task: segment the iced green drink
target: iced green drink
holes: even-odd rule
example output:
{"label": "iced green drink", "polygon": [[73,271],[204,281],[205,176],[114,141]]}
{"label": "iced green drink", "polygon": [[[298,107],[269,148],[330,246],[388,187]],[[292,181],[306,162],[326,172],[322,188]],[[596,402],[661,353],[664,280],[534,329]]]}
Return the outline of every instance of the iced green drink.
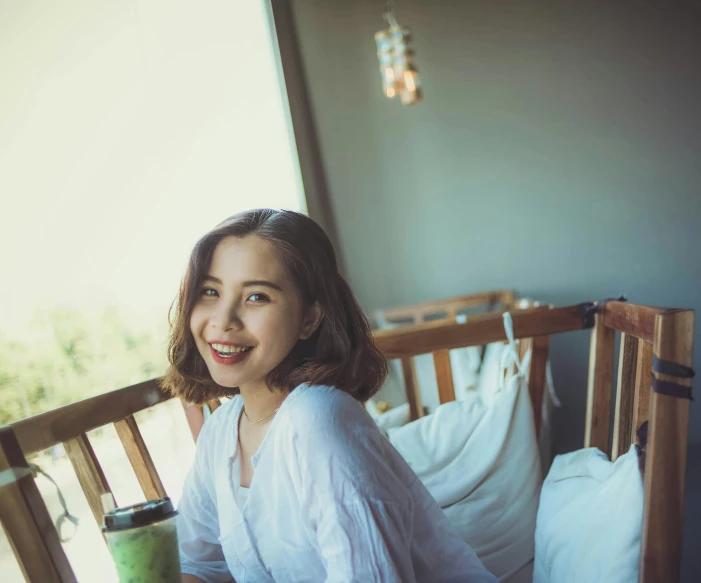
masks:
{"label": "iced green drink", "polygon": [[176,513],[169,498],[165,498],[122,508],[117,508],[104,514],[105,525],[103,529],[111,554],[116,565],[120,583],[181,583],[177,534],[175,520]]}

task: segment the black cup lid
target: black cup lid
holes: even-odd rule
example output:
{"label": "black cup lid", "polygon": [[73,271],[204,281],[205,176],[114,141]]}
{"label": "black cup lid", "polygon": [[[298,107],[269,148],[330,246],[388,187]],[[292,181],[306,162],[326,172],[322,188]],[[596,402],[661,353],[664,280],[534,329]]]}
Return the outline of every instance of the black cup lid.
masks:
{"label": "black cup lid", "polygon": [[166,497],[159,500],[153,500],[125,507],[117,508],[109,512],[104,514],[104,531],[113,531],[145,526],[158,522],[177,515],[170,498]]}

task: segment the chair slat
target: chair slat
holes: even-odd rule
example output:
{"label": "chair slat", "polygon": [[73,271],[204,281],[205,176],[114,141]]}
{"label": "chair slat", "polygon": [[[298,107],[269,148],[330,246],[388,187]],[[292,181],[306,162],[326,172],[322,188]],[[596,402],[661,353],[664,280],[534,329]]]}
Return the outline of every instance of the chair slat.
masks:
{"label": "chair slat", "polygon": [[88,503],[98,525],[103,525],[103,511],[101,499],[102,494],[111,492],[109,485],[93,449],[86,434],[82,434],[77,437],[67,440],[64,444],[65,450],[72,464],[82,489],[86,496]]}
{"label": "chair slat", "polygon": [[455,401],[455,395],[452,369],[450,361],[450,354],[448,350],[441,350],[433,353],[434,366],[436,377],[440,404]]}
{"label": "chair slat", "polygon": [[621,337],[615,412],[612,451],[611,460],[615,461],[619,455],[625,454],[630,447],[633,423],[634,400],[638,350],[639,341],[636,337],[623,333]]}
{"label": "chair slat", "polygon": [[615,331],[605,326],[600,313],[595,315],[595,325],[591,333],[590,356],[588,380],[587,402],[584,447],[596,447],[608,454],[609,449],[609,429],[615,343]]}
{"label": "chair slat", "polygon": [[[645,472],[645,505],[644,509],[641,572],[640,582],[645,583],[665,581],[679,582],[682,547],[684,492],[690,401],[652,392]],[[657,317],[653,351],[660,359],[669,360],[687,367],[692,367],[693,353],[694,313],[690,310],[676,310],[662,313]],[[691,379],[680,379],[656,374],[660,380],[671,381],[691,387]]]}
{"label": "chair slat", "polygon": [[115,428],[145,496],[147,501],[164,498],[166,493],[147,447],[143,439],[137,424],[133,416],[130,416],[114,423]]}
{"label": "chair slat", "polygon": [[418,386],[413,358],[408,357],[401,359],[401,363],[404,381],[405,394],[410,407],[410,420],[415,420],[423,416],[423,405]]}
{"label": "chair slat", "polygon": [[194,442],[196,442],[204,424],[204,414],[202,406],[187,402],[183,399],[180,399],[186,418]]}
{"label": "chair slat", "polygon": [[650,377],[652,366],[653,346],[645,342],[639,342],[636,369],[636,374],[633,409],[633,417],[631,431],[631,443],[636,441],[636,430],[645,422],[649,420],[651,389]]}
{"label": "chair slat", "polygon": [[27,462],[20,448],[18,440],[10,426],[0,427],[0,476],[5,477],[4,484],[0,489],[0,522],[6,533],[25,579],[45,583],[76,583],[76,579],[61,545],[56,529],[29,469]]}

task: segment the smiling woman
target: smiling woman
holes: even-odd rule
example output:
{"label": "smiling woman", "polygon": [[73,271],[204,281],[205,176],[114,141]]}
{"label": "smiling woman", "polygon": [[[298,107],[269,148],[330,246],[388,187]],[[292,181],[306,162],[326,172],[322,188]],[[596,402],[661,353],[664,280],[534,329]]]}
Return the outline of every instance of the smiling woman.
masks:
{"label": "smiling woman", "polygon": [[380,581],[410,583],[495,583],[469,546],[458,535],[425,487],[367,414],[362,404],[379,390],[387,374],[387,362],[375,345],[368,322],[340,272],[331,242],[319,225],[301,213],[261,209],[231,216],[196,244],[182,285],[173,323],[169,354],[172,365],[162,383],[170,391],[191,401],[203,402],[228,393],[236,396],[215,411],[199,433],[195,460],[184,484],[178,519],[181,570],[186,581],[229,582],[233,579],[286,583],[305,581]]}

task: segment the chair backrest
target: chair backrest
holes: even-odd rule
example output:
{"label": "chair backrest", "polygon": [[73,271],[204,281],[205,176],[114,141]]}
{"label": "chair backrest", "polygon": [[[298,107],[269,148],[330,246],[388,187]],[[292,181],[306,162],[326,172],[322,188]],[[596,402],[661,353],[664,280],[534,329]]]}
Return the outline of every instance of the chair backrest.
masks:
{"label": "chair backrest", "polygon": [[161,390],[156,379],[101,395],[22,420],[0,429],[0,476],[5,476],[6,485],[0,489],[0,520],[27,581],[72,583],[76,580],[61,545],[52,520],[37,488],[26,458],[30,455],[62,443],[97,523],[102,524],[101,495],[112,491],[87,435],[89,431],[113,423],[146,499],[157,499],[166,496],[166,492],[134,418],[134,414],[172,398]]}
{"label": "chair backrest", "polygon": [[[462,326],[468,333],[478,329],[485,322],[500,322],[502,335],[505,340],[502,318],[504,311],[513,311],[513,304],[509,304],[503,311],[495,310],[482,314],[470,315],[465,323],[457,323],[453,317],[449,320],[443,319],[377,331],[374,334],[376,343],[388,359],[399,358],[403,374],[405,395],[410,408],[410,420],[416,420],[424,415],[424,409],[418,385],[414,361],[414,356],[432,353],[440,404],[455,400],[455,393],[449,348],[440,348],[441,337],[447,328],[451,332]],[[534,419],[537,434],[540,433],[542,403],[546,382],[546,370],[549,353],[549,336],[543,335],[535,337],[519,339],[519,355],[522,359],[529,350],[532,356],[528,375],[529,391],[534,412]],[[552,308],[531,301],[519,302],[518,310],[544,312]],[[501,340],[500,337],[485,342],[477,341],[455,347],[478,346]],[[401,342],[402,354],[393,353],[393,341],[396,337]],[[420,339],[426,344],[416,344],[413,350],[413,339]]]}
{"label": "chair backrest", "polygon": [[441,319],[455,319],[462,311],[486,308],[489,312],[499,307],[503,309],[509,309],[515,303],[515,293],[510,290],[497,290],[484,292],[430,301],[408,305],[389,308],[380,311],[384,320],[390,323],[398,322],[403,323],[419,323]]}
{"label": "chair backrest", "polygon": [[[674,310],[611,301],[601,305],[589,304],[549,309],[537,308],[512,312],[515,338],[537,338],[592,327],[590,351],[584,447],[599,447],[614,459],[635,441],[636,433],[647,423],[647,441],[644,467],[644,512],[641,548],[640,582],[679,582],[682,542],[682,529],[690,389],[692,372],[694,310]],[[501,315],[492,313],[472,317],[467,324],[440,323],[378,331],[375,335],[377,344],[387,357],[400,359],[410,367],[411,357],[433,352],[438,379],[443,378],[443,393],[449,401],[450,364],[445,355],[449,349],[483,344],[506,339]],[[621,343],[613,427],[613,448],[609,442],[611,427],[610,411],[612,406],[616,332],[621,333]],[[408,397],[412,379],[409,370]]]}
{"label": "chair backrest", "polygon": [[[647,421],[647,442],[644,457],[644,489],[645,499],[641,553],[640,581],[647,583],[662,581],[677,582],[680,576],[683,527],[684,493],[691,386],[695,313],[691,310],[663,309],[608,301],[596,316],[591,338],[590,361],[584,446],[596,447],[611,454],[612,460],[624,453],[636,439],[636,433]],[[620,332],[620,349],[613,430],[613,445],[609,443],[615,335]]]}

